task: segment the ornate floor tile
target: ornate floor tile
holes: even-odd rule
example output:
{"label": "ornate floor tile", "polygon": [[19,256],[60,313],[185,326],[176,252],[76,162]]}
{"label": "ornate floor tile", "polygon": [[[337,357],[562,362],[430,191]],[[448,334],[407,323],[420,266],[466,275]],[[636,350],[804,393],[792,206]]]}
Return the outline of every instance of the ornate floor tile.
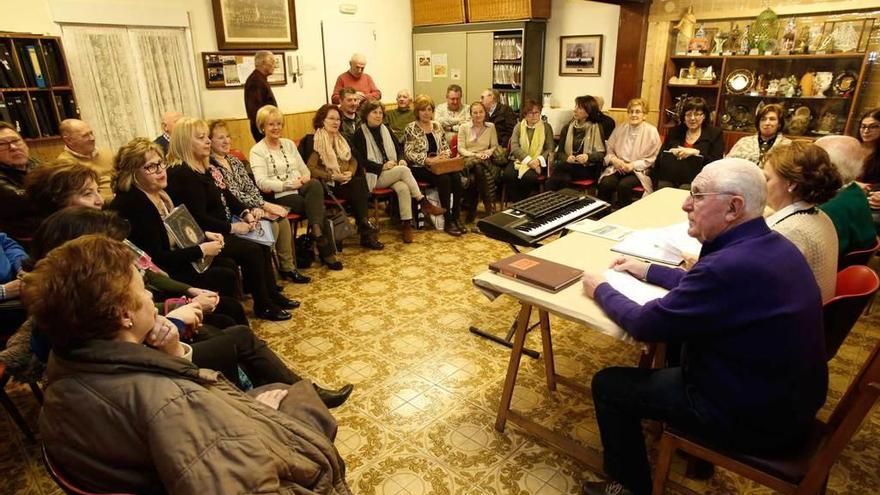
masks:
{"label": "ornate floor tile", "polygon": [[534,444],[529,444],[522,448],[479,482],[475,485],[494,494],[537,495],[580,494],[581,483],[588,480],[598,480],[595,475],[585,470],[572,459]]}
{"label": "ornate floor tile", "polygon": [[388,381],[383,388],[358,397],[352,405],[364,410],[392,432],[404,436],[414,433],[439,418],[459,404],[459,400],[451,393],[416,376]]}
{"label": "ornate floor tile", "polygon": [[346,462],[348,473],[354,472],[375,461],[401,444],[402,438],[389,431],[375,420],[361,411],[351,408],[347,408],[333,411],[339,426],[335,444],[342,457]]}
{"label": "ornate floor tile", "polygon": [[354,493],[361,494],[402,495],[446,495],[470,493],[471,485],[460,477],[453,471],[444,467],[436,461],[413,449],[403,448],[358,471],[349,483]]}

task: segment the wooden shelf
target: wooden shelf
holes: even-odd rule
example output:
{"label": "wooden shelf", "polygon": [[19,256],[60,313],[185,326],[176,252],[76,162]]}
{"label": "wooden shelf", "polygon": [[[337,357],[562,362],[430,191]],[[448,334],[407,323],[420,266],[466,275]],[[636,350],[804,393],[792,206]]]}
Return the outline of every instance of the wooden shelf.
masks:
{"label": "wooden shelf", "polygon": [[861,52],[849,52],[845,53],[821,54],[802,54],[780,55],[731,55],[724,58],[739,60],[766,60],[768,59],[777,60],[796,59],[794,60],[807,59],[847,59],[845,58],[859,59],[864,58],[865,53]]}
{"label": "wooden shelf", "polygon": [[729,98],[742,97],[753,98],[776,99],[803,100],[815,100],[819,101],[824,100],[851,100],[851,97],[832,96],[828,97],[812,96],[793,96],[791,97],[775,95],[777,96],[764,95],[735,94],[725,93],[722,95]]}
{"label": "wooden shelf", "polygon": [[521,57],[520,59],[494,59],[493,62],[497,64],[502,63],[509,63],[518,64],[522,62],[522,61]]}
{"label": "wooden shelf", "polygon": [[667,83],[667,86],[673,88],[691,88],[714,89],[720,89],[720,84],[717,83],[709,85],[703,84],[705,85],[695,84],[685,84]]}
{"label": "wooden shelf", "polygon": [[711,59],[720,60],[726,57],[723,56],[708,55],[674,55],[669,58],[674,59],[703,59],[703,60],[707,59]]}
{"label": "wooden shelf", "polygon": [[62,136],[58,135],[53,135],[51,136],[44,136],[37,138],[25,138],[23,139],[27,142],[44,142],[60,140]]}

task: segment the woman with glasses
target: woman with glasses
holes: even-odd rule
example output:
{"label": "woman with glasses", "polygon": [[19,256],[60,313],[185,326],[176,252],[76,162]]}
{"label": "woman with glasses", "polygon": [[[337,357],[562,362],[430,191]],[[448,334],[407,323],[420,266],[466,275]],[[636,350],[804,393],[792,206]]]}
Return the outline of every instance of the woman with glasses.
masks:
{"label": "woman with glasses", "polygon": [[405,244],[413,242],[412,218],[413,220],[412,201],[417,201],[422,211],[429,215],[442,215],[445,210],[430,203],[420,189],[404,158],[401,144],[396,140],[388,126],[383,123],[385,112],[381,102],[373,100],[362,103],[360,112],[362,123],[355,133],[352,142],[352,146],[360,166],[366,170],[368,182],[372,182],[374,187],[389,188],[395,190],[402,227],[402,239]]}
{"label": "woman with glasses", "polygon": [[654,166],[653,179],[656,189],[671,187],[690,189],[690,183],[705,165],[723,157],[724,145],[722,130],[709,124],[711,111],[706,100],[701,97],[693,97],[687,99],[682,106],[679,116],[679,125],[668,131]]}
{"label": "woman with glasses", "polygon": [[330,188],[336,198],[348,200],[357,224],[361,245],[374,250],[380,250],[385,247],[378,239],[378,229],[369,223],[369,187],[367,183],[365,169],[359,166],[347,140],[340,131],[342,113],[336,105],[326,104],[319,108],[313,120],[314,134],[306,135],[299,144],[299,149],[313,177]]}
{"label": "woman with glasses", "polygon": [[880,107],[866,111],[859,119],[859,126],[857,138],[859,140],[866,155],[863,169],[861,174],[857,180],[862,183],[870,185],[880,184]]}
{"label": "woman with glasses", "polygon": [[605,140],[610,136],[606,135],[601,112],[596,99],[591,96],[580,96],[575,99],[574,118],[562,128],[552,173],[547,182],[548,189],[559,190],[569,186],[572,181],[579,180],[594,180],[598,178],[606,152]]}
{"label": "woman with glasses", "polygon": [[256,184],[262,191],[272,197],[275,203],[289,208],[291,212],[305,215],[309,222],[310,229],[316,238],[321,261],[331,269],[342,270],[342,264],[336,258],[324,205],[324,191],[320,182],[313,180],[310,172],[292,140],[282,137],[283,125],[283,116],[277,107],[267,104],[258,110],[256,118],[257,126],[264,137],[250,150],[250,163]]}
{"label": "woman with glasses", "polygon": [[521,112],[522,120],[514,127],[511,139],[510,160],[502,175],[502,179],[508,200],[515,202],[524,199],[539,188],[540,183],[538,177],[547,177],[547,171],[554,148],[554,137],[552,128],[550,124],[541,120],[542,105],[533,99],[529,99],[524,102]]}
{"label": "woman with glasses", "polygon": [[[183,118],[174,126],[168,157],[171,166],[167,174],[168,196],[180,204],[185,205],[202,230],[218,232],[223,235],[223,256],[232,258],[242,270],[245,289],[252,294],[254,301],[254,313],[258,318],[278,321],[291,319],[291,314],[285,310],[298,307],[300,303],[288,299],[278,291],[271,261],[271,253],[268,247],[239,237],[254,230],[256,223],[249,209],[226,189],[218,188],[213,175],[220,173],[210,165],[211,144],[206,121],[190,118]],[[173,205],[159,194],[149,198],[164,217]],[[158,177],[164,179],[164,173]]]}
{"label": "woman with glasses", "polygon": [[[310,278],[300,274],[295,268],[291,225],[286,217],[289,209],[279,205],[265,201],[244,164],[236,157],[230,154],[231,140],[226,122],[222,120],[213,120],[208,123],[212,151],[211,162],[215,169],[220,171],[221,175],[220,179],[235,197],[250,209],[257,220],[267,217],[271,218],[272,233],[275,239],[275,248],[279,261],[279,276],[295,283],[303,284],[309,282]],[[219,179],[215,175],[215,184]]]}
{"label": "woman with glasses", "polygon": [[790,140],[781,134],[785,125],[784,108],[781,104],[767,104],[757,112],[755,120],[756,135],[742,137],[734,145],[726,156],[746,159],[760,166],[766,153],[777,146],[791,144]]}
{"label": "woman with glasses", "polygon": [[660,148],[660,138],[656,127],[645,121],[648,108],[647,102],[639,97],[629,101],[627,105],[628,120],[614,130],[608,140],[607,145],[608,151],[604,159],[606,166],[599,179],[598,191],[600,198],[619,208],[629,205],[634,199],[633,187],[640,186],[644,189],[644,196],[653,191],[651,179],[648,174],[656,158]]}

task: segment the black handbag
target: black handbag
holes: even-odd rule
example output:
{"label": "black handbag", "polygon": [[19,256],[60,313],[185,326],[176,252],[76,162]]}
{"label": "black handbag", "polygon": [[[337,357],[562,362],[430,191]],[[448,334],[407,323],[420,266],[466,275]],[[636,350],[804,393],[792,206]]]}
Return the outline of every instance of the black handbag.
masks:
{"label": "black handbag", "polygon": [[316,239],[312,234],[306,233],[297,237],[295,241],[295,260],[297,268],[309,268],[316,259]]}

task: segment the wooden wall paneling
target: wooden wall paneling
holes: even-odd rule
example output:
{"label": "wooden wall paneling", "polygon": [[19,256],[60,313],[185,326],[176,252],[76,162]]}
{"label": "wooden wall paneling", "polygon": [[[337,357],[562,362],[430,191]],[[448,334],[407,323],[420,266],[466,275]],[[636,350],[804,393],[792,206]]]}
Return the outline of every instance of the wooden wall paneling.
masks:
{"label": "wooden wall paneling", "polygon": [[649,4],[627,3],[621,3],[615,67],[615,74],[611,106],[618,108],[625,107],[630,99],[642,96],[642,84],[648,27]]}
{"label": "wooden wall paneling", "polygon": [[45,140],[28,142],[28,146],[30,151],[29,155],[42,163],[46,163],[50,161],[55,160],[64,149],[64,143],[59,139],[57,140]]}

